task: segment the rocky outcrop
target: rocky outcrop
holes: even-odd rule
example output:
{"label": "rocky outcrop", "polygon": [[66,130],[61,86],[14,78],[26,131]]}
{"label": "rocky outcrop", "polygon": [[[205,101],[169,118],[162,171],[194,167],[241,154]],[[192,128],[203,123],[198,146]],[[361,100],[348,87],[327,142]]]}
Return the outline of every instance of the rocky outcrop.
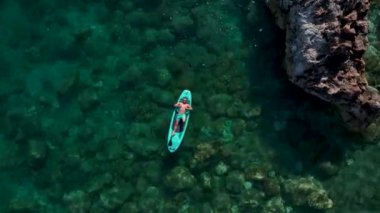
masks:
{"label": "rocky outcrop", "polygon": [[340,108],[344,119],[356,129],[362,130],[380,116],[380,96],[377,90],[369,86],[365,76],[365,63],[362,57],[367,49],[368,22],[366,16],[370,5],[369,0],[265,0],[274,14],[280,27],[286,30],[286,69],[290,80],[307,92],[336,105]]}

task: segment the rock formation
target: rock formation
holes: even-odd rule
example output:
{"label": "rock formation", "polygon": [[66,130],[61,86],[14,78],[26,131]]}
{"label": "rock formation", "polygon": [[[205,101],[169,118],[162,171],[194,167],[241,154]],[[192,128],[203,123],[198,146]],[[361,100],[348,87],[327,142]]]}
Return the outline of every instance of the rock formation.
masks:
{"label": "rock formation", "polygon": [[366,16],[370,5],[369,0],[266,0],[267,4],[276,17],[278,26],[286,30],[286,68],[290,81],[302,88],[307,92],[334,104],[340,108],[345,121],[357,130],[364,130],[380,116],[380,97],[379,92],[368,84],[365,74],[365,63],[362,57],[367,49],[368,22]]}

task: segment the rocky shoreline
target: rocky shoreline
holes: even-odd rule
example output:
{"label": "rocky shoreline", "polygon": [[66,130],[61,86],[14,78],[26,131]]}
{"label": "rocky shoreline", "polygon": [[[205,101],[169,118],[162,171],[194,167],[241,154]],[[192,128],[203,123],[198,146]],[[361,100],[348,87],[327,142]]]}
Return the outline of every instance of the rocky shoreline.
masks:
{"label": "rocky shoreline", "polygon": [[380,96],[378,91],[369,85],[365,75],[365,64],[363,56],[368,46],[368,24],[367,15],[370,5],[369,0],[355,0],[351,1],[335,0],[266,0],[267,4],[276,17],[278,26],[286,31],[286,51],[285,61],[287,73],[291,82],[300,87],[305,91],[335,105],[341,110],[344,121],[355,130],[367,130],[380,117]]}

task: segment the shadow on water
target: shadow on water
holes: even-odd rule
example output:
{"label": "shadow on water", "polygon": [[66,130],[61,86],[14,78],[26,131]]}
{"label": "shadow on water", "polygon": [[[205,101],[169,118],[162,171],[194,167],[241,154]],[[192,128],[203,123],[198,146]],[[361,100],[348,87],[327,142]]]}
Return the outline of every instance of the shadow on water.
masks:
{"label": "shadow on water", "polygon": [[342,160],[347,150],[353,147],[354,143],[361,139],[358,135],[350,132],[345,128],[336,108],[308,94],[288,81],[286,73],[282,65],[284,56],[285,44],[285,32],[278,28],[273,17],[263,1],[255,1],[261,9],[257,10],[256,14],[263,21],[250,23],[245,19],[241,21],[244,28],[245,42],[251,46],[248,65],[249,65],[251,101],[255,105],[260,105],[262,110],[258,133],[261,141],[270,150],[274,150],[274,157],[280,171],[285,171],[291,173],[311,173],[317,175],[321,175],[318,165],[323,162],[332,162],[338,165]]}

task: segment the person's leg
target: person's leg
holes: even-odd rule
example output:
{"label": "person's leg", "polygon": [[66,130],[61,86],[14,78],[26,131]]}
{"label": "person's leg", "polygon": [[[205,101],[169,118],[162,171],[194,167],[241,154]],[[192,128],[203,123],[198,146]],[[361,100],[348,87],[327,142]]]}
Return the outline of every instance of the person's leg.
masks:
{"label": "person's leg", "polygon": [[178,121],[176,118],[174,125],[172,133],[172,135],[174,135],[177,129],[178,125]]}

